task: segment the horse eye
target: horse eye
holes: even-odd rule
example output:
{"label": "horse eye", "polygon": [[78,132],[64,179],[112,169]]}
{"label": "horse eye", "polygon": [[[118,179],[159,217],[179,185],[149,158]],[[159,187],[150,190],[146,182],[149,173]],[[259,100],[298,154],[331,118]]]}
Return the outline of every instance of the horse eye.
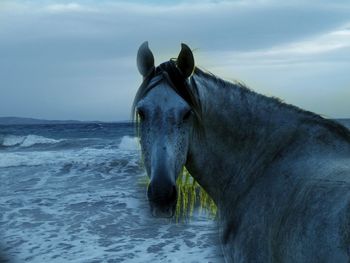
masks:
{"label": "horse eye", "polygon": [[188,110],[190,111],[187,111],[185,115],[183,117],[183,121],[185,121],[189,119],[192,115],[192,110]]}
{"label": "horse eye", "polygon": [[139,115],[140,120],[144,120],[145,118],[145,114],[143,110],[139,109],[137,111],[138,117]]}

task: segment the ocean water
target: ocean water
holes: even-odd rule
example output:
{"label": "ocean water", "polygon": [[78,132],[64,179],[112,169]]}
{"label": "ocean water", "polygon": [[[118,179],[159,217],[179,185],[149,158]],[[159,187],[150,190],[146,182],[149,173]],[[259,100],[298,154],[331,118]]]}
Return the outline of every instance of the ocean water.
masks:
{"label": "ocean water", "polygon": [[150,214],[146,197],[146,187],[139,182],[146,175],[141,165],[139,148],[132,124],[90,124],[28,125],[0,126],[0,254],[10,262],[60,263],[71,262],[109,262],[223,262],[223,258],[220,250],[216,222],[196,210],[190,222],[174,222],[167,219],[153,218]]}

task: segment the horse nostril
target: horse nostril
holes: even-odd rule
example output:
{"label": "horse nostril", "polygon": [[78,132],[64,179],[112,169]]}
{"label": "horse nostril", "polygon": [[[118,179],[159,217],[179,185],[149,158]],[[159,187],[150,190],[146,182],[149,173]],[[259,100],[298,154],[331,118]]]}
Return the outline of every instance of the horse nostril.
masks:
{"label": "horse nostril", "polygon": [[150,201],[161,204],[166,204],[175,202],[177,198],[177,192],[176,185],[172,184],[168,185],[160,184],[156,184],[153,182],[151,182],[148,187],[147,192],[147,196]]}

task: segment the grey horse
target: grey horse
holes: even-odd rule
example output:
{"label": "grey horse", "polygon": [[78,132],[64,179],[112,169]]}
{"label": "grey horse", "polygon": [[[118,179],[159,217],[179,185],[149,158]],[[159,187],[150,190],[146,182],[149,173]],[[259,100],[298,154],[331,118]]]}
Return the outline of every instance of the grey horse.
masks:
{"label": "grey horse", "polygon": [[195,67],[193,54],[188,46],[183,44],[178,57],[155,67],[153,55],[146,42],[140,46],[137,57],[137,64],[143,80],[134,100],[133,110],[138,119],[138,127],[143,159],[150,182],[147,193],[152,213],[156,216],[173,217],[177,196],[175,181],[184,166],[213,199],[218,206],[220,233],[225,261],[230,262],[350,262],[350,131],[342,125],[315,114],[284,103],[277,99],[257,94],[239,83],[228,82]]}

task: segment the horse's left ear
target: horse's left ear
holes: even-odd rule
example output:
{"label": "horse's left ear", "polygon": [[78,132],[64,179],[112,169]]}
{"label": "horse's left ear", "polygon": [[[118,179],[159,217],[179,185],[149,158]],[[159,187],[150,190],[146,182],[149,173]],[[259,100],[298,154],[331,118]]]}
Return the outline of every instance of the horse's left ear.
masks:
{"label": "horse's left ear", "polygon": [[154,57],[151,50],[149,48],[148,43],[146,40],[139,48],[137,55],[137,66],[140,73],[144,78],[148,76],[150,73],[150,72],[154,70]]}
{"label": "horse's left ear", "polygon": [[193,72],[195,68],[194,56],[191,50],[186,44],[182,43],[181,46],[181,50],[178,56],[177,61],[177,66],[185,77],[186,78],[187,78],[192,75]]}

